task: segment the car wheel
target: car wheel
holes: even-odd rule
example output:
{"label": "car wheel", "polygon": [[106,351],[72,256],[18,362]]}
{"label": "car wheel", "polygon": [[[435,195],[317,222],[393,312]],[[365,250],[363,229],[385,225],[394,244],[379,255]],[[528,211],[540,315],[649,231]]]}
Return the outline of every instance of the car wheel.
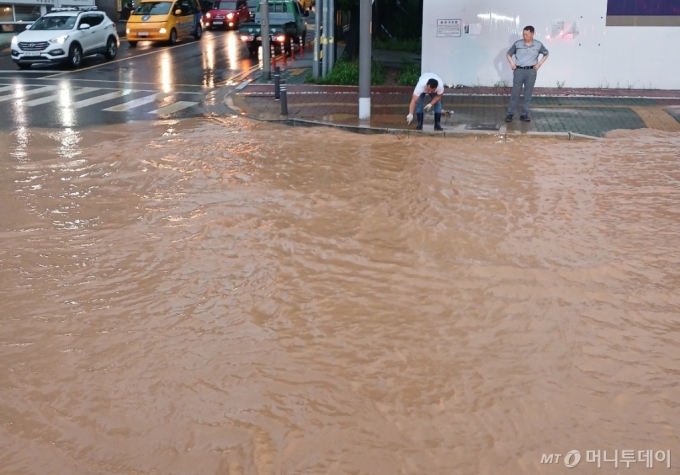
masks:
{"label": "car wheel", "polygon": [[129,46],[130,47],[132,47],[133,48],[137,46],[137,42],[135,41],[130,41],[128,42]]}
{"label": "car wheel", "polygon": [[82,51],[81,47],[77,44],[73,44],[70,48],[69,52],[68,61],[70,67],[75,68],[79,67],[82,61]]}
{"label": "car wheel", "polygon": [[107,43],[105,57],[109,60],[114,60],[117,54],[117,46],[116,42],[113,37],[108,39]]}
{"label": "car wheel", "polygon": [[256,48],[249,48],[249,53],[250,57],[257,57],[258,51],[258,49]]}
{"label": "car wheel", "polygon": [[19,68],[19,69],[24,70],[29,69],[31,66],[31,64],[23,63],[17,63]]}
{"label": "car wheel", "polygon": [[197,29],[195,35],[194,33],[194,37],[196,40],[200,40],[202,36],[202,29],[200,25],[196,27],[198,28]]}
{"label": "car wheel", "polygon": [[174,28],[171,30],[169,42],[171,45],[175,45],[177,42],[177,32]]}
{"label": "car wheel", "polygon": [[234,27],[234,30],[238,31],[240,26],[240,20],[237,20]]}

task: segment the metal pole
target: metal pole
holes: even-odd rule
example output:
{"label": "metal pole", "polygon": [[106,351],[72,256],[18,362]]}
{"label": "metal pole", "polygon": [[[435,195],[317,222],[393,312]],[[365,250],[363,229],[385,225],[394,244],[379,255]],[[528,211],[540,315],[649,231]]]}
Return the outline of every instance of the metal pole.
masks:
{"label": "metal pole", "polygon": [[314,11],[315,18],[314,33],[314,46],[313,69],[313,76],[315,79],[319,77],[319,67],[320,45],[320,24],[319,7],[322,0],[317,0]]}
{"label": "metal pole", "polygon": [[260,0],[260,23],[262,43],[262,50],[263,72],[266,80],[271,80],[271,61],[270,40],[270,36],[268,0]]}
{"label": "metal pole", "polygon": [[333,65],[335,62],[335,44],[334,46],[335,38],[335,0],[328,0],[328,72],[333,71]]}
{"label": "metal pole", "polygon": [[274,89],[275,97],[274,95],[275,100],[281,99],[280,98],[280,76],[281,76],[279,67],[275,67],[274,74]]}
{"label": "metal pole", "polygon": [[328,73],[328,31],[326,19],[326,13],[328,9],[328,0],[321,0],[322,7],[320,13],[322,24],[322,37],[321,41],[322,45],[322,77],[326,77]]}
{"label": "metal pole", "polygon": [[281,97],[280,101],[281,105],[281,114],[287,116],[288,114],[287,96],[286,87],[286,80],[282,78],[281,83]]}
{"label": "metal pole", "polygon": [[369,120],[371,116],[371,100],[370,96],[371,88],[371,30],[372,0],[360,0],[360,41],[359,64],[359,120]]}

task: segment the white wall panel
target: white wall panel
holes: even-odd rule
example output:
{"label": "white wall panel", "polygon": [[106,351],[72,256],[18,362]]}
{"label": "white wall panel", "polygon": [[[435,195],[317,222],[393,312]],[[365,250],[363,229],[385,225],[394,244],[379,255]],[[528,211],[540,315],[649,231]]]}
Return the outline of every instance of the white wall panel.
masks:
{"label": "white wall panel", "polygon": [[[536,87],[555,87],[557,82],[564,83],[564,87],[602,87],[680,89],[680,27],[606,27],[607,0],[564,0],[557,2],[542,0],[424,0],[422,71],[439,74],[446,83],[490,86],[501,82],[512,83],[512,72],[504,54],[515,40],[521,39],[523,27],[530,24],[536,28],[536,38],[550,50],[550,56],[539,72]],[[481,35],[463,34],[459,37],[437,37],[437,19],[461,19],[464,25],[481,23]],[[564,20],[566,32],[575,24],[579,34],[574,36],[552,37],[553,23]]]}

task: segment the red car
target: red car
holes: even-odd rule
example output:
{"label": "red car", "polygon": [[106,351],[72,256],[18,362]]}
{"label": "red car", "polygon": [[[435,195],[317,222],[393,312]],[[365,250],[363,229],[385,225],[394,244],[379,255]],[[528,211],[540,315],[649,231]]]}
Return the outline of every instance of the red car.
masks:
{"label": "red car", "polygon": [[238,29],[240,23],[245,23],[249,21],[250,17],[249,9],[247,4],[247,0],[216,0],[204,16],[204,22],[207,29],[218,28],[231,28]]}

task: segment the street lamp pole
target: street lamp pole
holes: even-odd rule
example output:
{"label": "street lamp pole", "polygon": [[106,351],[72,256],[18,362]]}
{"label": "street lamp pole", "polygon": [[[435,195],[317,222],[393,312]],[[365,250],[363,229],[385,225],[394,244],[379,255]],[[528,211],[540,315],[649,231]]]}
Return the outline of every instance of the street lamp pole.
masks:
{"label": "street lamp pole", "polygon": [[260,29],[262,49],[263,72],[266,80],[271,80],[271,55],[269,17],[268,0],[260,0]]}
{"label": "street lamp pole", "polygon": [[328,36],[327,13],[329,0],[317,0],[321,5],[320,13],[320,17],[322,22],[321,41],[322,45],[322,77],[326,77],[328,73]]}
{"label": "street lamp pole", "polygon": [[328,11],[327,17],[329,43],[328,46],[328,71],[331,72],[334,66],[335,56],[335,0],[329,0]]}
{"label": "street lamp pole", "polygon": [[314,9],[315,20],[314,31],[314,47],[313,70],[313,76],[315,79],[319,77],[319,68],[320,46],[320,28],[321,16],[320,14],[321,0],[317,0]]}
{"label": "street lamp pole", "polygon": [[360,40],[359,63],[359,120],[370,120],[371,114],[371,100],[370,96],[371,88],[371,34],[372,0],[360,0]]}

